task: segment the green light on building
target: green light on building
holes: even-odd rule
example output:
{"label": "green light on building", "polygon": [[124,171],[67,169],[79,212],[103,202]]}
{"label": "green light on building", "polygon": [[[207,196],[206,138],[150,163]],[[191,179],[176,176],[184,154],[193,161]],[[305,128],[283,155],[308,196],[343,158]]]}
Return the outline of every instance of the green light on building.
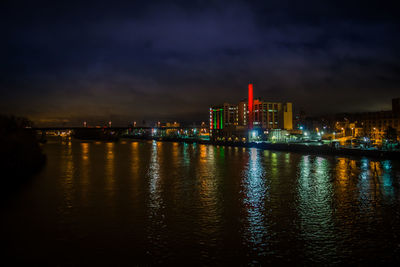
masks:
{"label": "green light on building", "polygon": [[220,114],[220,129],[223,129],[223,114],[222,110],[224,109],[221,109]]}
{"label": "green light on building", "polygon": [[216,129],[217,129],[217,117],[216,110],[213,110],[214,118],[213,128]]}

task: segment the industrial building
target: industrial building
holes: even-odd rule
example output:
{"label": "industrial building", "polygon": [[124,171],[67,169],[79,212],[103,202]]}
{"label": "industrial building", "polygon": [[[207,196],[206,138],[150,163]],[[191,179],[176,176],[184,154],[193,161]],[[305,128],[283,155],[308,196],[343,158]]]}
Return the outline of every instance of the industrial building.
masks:
{"label": "industrial building", "polygon": [[257,131],[261,133],[272,129],[293,130],[293,106],[291,102],[283,102],[285,103],[265,101],[260,98],[254,99],[253,96],[253,84],[248,84],[248,96],[246,100],[243,100],[236,104],[225,103],[220,105],[210,107],[209,111],[210,127],[210,131],[212,139],[221,138],[238,140],[247,139],[249,131]]}

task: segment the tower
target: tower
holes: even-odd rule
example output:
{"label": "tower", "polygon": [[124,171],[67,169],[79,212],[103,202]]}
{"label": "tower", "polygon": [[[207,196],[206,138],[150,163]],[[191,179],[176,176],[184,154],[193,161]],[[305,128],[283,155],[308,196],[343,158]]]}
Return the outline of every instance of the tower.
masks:
{"label": "tower", "polygon": [[249,120],[248,125],[249,125],[249,129],[252,130],[253,128],[254,115],[253,106],[253,84],[249,83],[248,88],[248,107],[249,117],[248,115]]}

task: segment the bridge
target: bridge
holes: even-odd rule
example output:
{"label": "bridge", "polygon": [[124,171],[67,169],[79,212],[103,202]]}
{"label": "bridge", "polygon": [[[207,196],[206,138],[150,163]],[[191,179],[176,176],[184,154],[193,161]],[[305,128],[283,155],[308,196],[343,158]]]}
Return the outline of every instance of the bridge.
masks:
{"label": "bridge", "polygon": [[37,127],[31,128],[44,138],[46,135],[69,136],[73,136],[80,139],[112,139],[120,137],[133,138],[144,138],[148,137],[155,138],[163,137],[180,138],[191,138],[208,139],[209,135],[209,128],[202,126],[177,126],[165,127],[167,126],[153,127],[146,126],[108,127]]}
{"label": "bridge", "polygon": [[145,129],[149,130],[154,129],[183,129],[206,129],[209,127],[195,126],[178,126],[174,127],[160,126],[155,127],[145,126],[134,126],[114,127],[110,127],[106,126],[102,127],[98,126],[92,127],[85,127],[80,126],[76,127],[34,127],[31,129],[38,131],[61,131],[85,129],[104,129],[118,131],[118,130],[139,129]]}

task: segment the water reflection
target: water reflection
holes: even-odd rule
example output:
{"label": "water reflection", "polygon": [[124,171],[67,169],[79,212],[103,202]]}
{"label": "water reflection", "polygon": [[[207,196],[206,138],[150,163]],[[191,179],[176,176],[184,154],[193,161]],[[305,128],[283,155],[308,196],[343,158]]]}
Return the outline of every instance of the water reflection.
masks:
{"label": "water reflection", "polygon": [[114,197],[115,193],[115,168],[114,170],[115,165],[114,158],[115,158],[114,153],[114,149],[115,145],[113,142],[109,142],[105,144],[106,151],[105,149],[105,174],[106,174],[105,178],[106,182],[106,190],[110,198]]}
{"label": "water reflection", "polygon": [[394,199],[395,191],[394,193],[393,179],[394,175],[392,171],[392,164],[390,160],[384,160],[386,161],[382,161],[382,176],[383,194],[389,201],[393,201]]}
{"label": "water reflection", "polygon": [[137,180],[139,175],[139,171],[140,163],[139,159],[140,159],[139,151],[139,147],[138,142],[132,142],[131,145],[131,159],[132,165],[131,163],[132,176],[134,180]]}
{"label": "water reflection", "polygon": [[[305,242],[307,256],[314,261],[319,262],[324,262],[335,255],[335,236],[333,219],[332,200],[332,185],[330,181],[330,162],[325,158],[319,157],[313,158],[310,156],[302,156],[299,166],[298,191],[298,213],[300,220],[300,227],[301,235]],[[322,248],[315,250],[320,243],[327,244]]]}
{"label": "water reflection", "polygon": [[218,190],[216,162],[214,159],[214,153],[210,151],[215,149],[214,148],[206,145],[199,145],[199,159],[197,168],[198,172],[196,173],[199,183],[199,197],[201,210],[200,211],[200,222],[202,237],[201,243],[209,242],[214,244],[217,232],[220,226],[220,215],[218,211]]}
{"label": "water reflection", "polygon": [[165,220],[164,207],[162,195],[162,190],[160,170],[161,152],[162,147],[162,143],[160,142],[153,141],[151,150],[150,159],[150,165],[148,169],[149,185],[148,220],[149,218],[148,233],[148,238],[151,247],[148,253],[154,256],[156,253],[158,257],[161,257],[166,247],[167,240],[163,237],[163,233],[165,230],[166,225]]}
{"label": "water reflection", "polygon": [[74,173],[75,171],[73,158],[72,143],[70,139],[66,139],[62,141],[63,146],[62,147],[61,162],[60,160],[61,166],[61,184],[63,191],[63,199],[64,203],[59,207],[59,212],[65,215],[71,213],[71,209],[73,206],[73,198],[75,189],[74,186]]}
{"label": "water reflection", "polygon": [[183,159],[182,157],[183,162],[182,162],[184,166],[188,166],[189,168],[190,164],[190,157],[189,144],[187,143],[183,143]]}
{"label": "water reflection", "polygon": [[160,142],[153,141],[150,164],[148,172],[149,178],[149,186],[150,200],[149,205],[151,213],[150,212],[151,216],[157,213],[162,205],[161,191],[160,178],[160,168],[159,159],[161,151],[160,152],[161,146]]}
{"label": "water reflection", "polygon": [[89,185],[89,180],[90,160],[89,156],[90,148],[90,144],[88,143],[82,143],[80,144],[81,148],[81,154],[82,152],[81,159],[81,174],[80,174],[82,190],[82,197],[85,201],[86,203],[88,189]]}
{"label": "water reflection", "polygon": [[266,246],[268,246],[268,240],[267,230],[265,224],[265,218],[266,214],[264,202],[268,194],[268,189],[265,182],[265,169],[262,163],[262,158],[259,154],[258,150],[252,147],[249,151],[249,157],[247,165],[245,168],[243,183],[242,185],[245,196],[244,200],[243,200],[246,211],[246,215],[247,225],[245,229],[244,236],[245,239],[248,244],[257,255],[264,255],[266,252]]}
{"label": "water reflection", "polygon": [[[13,255],[21,255],[20,251],[30,251],[45,263],[52,254],[56,263],[62,256],[42,251],[63,251],[67,247],[75,247],[80,254],[70,253],[71,262],[58,262],[62,265],[81,261],[81,256],[102,254],[96,265],[106,258],[109,266],[117,259],[140,264],[183,262],[198,265],[224,264],[229,261],[230,265],[263,264],[267,261],[305,265],[315,265],[345,263],[362,263],[379,258],[390,262],[399,252],[399,170],[398,162],[363,158],[321,157],[244,148],[228,148],[205,145],[190,146],[179,143],[145,142],[107,143],[83,143],[64,139],[57,144],[49,142],[43,146],[48,156],[46,167],[33,182],[17,195],[6,215],[9,225],[21,224],[21,218],[28,218],[27,227],[17,227],[11,232],[5,227],[2,234],[6,241],[15,242]],[[36,246],[37,242],[42,236],[53,239]],[[33,228],[38,233],[32,236]],[[58,241],[53,241],[54,234]]]}

